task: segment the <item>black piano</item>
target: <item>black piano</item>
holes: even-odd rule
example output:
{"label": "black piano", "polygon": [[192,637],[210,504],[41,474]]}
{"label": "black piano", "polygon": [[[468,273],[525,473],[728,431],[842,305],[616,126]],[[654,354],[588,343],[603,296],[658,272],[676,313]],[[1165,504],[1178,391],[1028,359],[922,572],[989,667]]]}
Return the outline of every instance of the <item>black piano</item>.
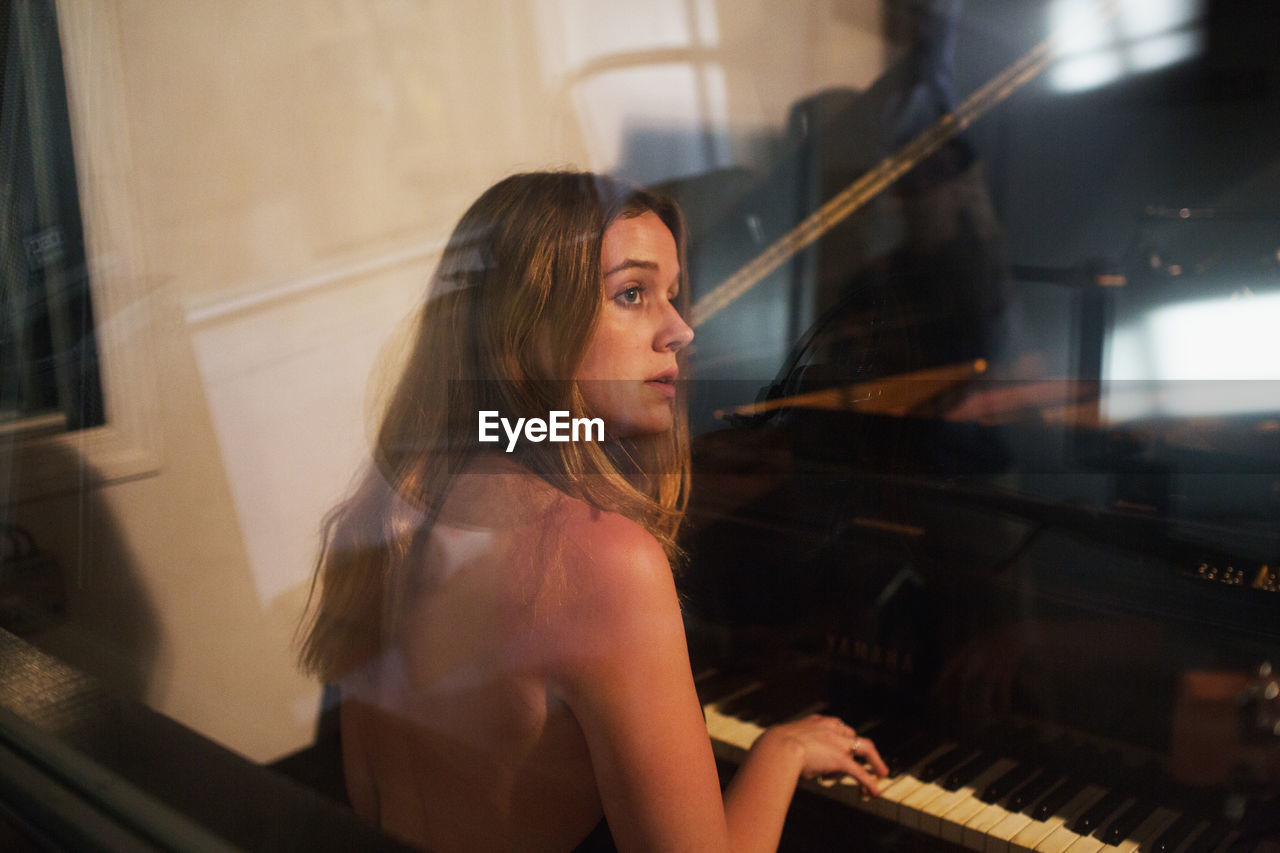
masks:
{"label": "black piano", "polygon": [[767,175],[721,172],[670,184],[690,214],[689,256],[697,337],[692,358],[695,489],[684,538],[689,556],[681,577],[695,671],[717,754],[728,769],[763,726],[816,710],[840,715],[877,743],[895,772],[876,800],[837,780],[805,785],[783,843],[793,849],[1160,850],[1280,850],[1280,610],[1280,80],[1278,11],[1253,2],[967,2],[891,3],[885,25],[899,40],[899,60],[867,91],[824,91],[794,106],[784,152]]}

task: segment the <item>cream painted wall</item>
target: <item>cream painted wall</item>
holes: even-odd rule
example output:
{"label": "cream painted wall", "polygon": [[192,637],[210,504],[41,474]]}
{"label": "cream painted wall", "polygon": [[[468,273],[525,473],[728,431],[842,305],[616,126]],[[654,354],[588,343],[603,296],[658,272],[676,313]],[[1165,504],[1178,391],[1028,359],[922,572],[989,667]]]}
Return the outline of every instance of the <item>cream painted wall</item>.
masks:
{"label": "cream painted wall", "polygon": [[[621,129],[605,127],[583,93],[591,67],[573,59],[572,44],[599,45],[607,32],[642,32],[628,16],[654,13],[634,4],[537,0],[442,2],[438,0],[173,0],[65,0],[60,6],[82,181],[95,200],[86,213],[99,291],[136,293],[148,309],[119,346],[151,352],[155,468],[71,494],[26,501],[10,510],[55,551],[74,576],[72,619],[43,642],[169,715],[256,760],[271,760],[310,741],[319,691],[292,668],[292,634],[306,593],[320,516],[339,497],[365,450],[366,379],[382,346],[418,298],[449,227],[478,191],[512,170],[561,166],[607,169],[615,165]],[[668,125],[731,140],[724,157],[748,165],[760,152],[747,141],[777,130],[791,102],[826,85],[866,86],[884,65],[877,1],[670,0],[655,4],[687,27],[628,42],[631,67],[651,49],[655,61],[714,68],[723,80],[721,112],[689,114],[674,108]],[[605,85],[594,96],[615,98],[610,119],[631,128],[645,112]],[[106,222],[132,222],[123,237]]]}

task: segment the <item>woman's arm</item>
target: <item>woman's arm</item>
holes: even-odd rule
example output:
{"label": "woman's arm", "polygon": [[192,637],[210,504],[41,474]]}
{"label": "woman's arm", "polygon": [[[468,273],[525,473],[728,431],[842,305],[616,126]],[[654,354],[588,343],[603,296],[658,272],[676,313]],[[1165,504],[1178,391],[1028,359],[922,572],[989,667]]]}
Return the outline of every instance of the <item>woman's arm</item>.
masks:
{"label": "woman's arm", "polygon": [[[692,677],[675,586],[667,561],[656,541],[633,522],[600,513],[572,523],[566,532],[576,547],[566,562],[567,591],[555,621],[558,672],[552,680],[586,735],[598,787],[615,840],[620,850],[775,850],[796,782],[799,777],[847,773],[874,782],[849,752],[855,738],[851,729],[833,718],[815,717],[771,729],[756,742],[722,801],[715,764]],[[865,754],[874,756],[874,747],[866,741]]]}
{"label": "woman's arm", "polygon": [[[725,792],[724,805],[728,824],[735,839],[772,839],[772,850],[781,836],[784,816],[798,778],[840,775],[853,776],[871,797],[878,793],[877,779],[888,775],[888,770],[871,740],[857,736],[854,730],[838,718],[815,714],[800,720],[769,728],[757,739]],[[774,805],[782,802],[781,813]]]}

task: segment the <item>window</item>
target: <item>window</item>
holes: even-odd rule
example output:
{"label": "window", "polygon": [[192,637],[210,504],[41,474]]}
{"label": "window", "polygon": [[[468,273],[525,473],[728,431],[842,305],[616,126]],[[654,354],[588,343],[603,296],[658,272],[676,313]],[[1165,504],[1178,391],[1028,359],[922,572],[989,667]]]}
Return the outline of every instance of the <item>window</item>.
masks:
{"label": "window", "polygon": [[120,53],[113,12],[101,4],[55,4],[50,0],[2,0],[0,44],[4,46],[3,116],[0,122],[3,169],[3,277],[0,288],[0,440],[0,455],[8,474],[1,486],[12,503],[158,471],[153,339],[154,283],[138,273],[140,266]]}
{"label": "window", "polygon": [[104,418],[92,309],[58,33],[53,8],[46,0],[4,3],[0,8],[0,44],[4,44],[0,122],[3,226],[0,236],[4,268],[0,288],[5,320],[0,326],[0,430],[21,435],[100,426]]}

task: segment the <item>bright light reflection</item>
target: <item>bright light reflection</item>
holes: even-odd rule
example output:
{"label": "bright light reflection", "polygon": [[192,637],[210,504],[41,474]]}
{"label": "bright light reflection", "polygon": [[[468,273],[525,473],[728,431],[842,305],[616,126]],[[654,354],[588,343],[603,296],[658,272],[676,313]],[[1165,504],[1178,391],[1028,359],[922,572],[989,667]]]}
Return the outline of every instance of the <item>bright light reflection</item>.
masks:
{"label": "bright light reflection", "polygon": [[653,64],[598,74],[580,83],[574,91],[575,106],[580,116],[592,163],[600,167],[621,168],[630,179],[647,183],[729,166],[731,154],[727,131],[727,91],[723,70],[718,66],[701,67],[683,63]]}
{"label": "bright light reflection", "polygon": [[1190,58],[1200,52],[1203,47],[1203,37],[1200,31],[1183,31],[1147,39],[1133,44],[1126,51],[1130,67],[1133,71],[1142,72],[1153,70]]}
{"label": "bright light reflection", "polygon": [[1146,72],[1190,58],[1202,49],[1203,35],[1194,27],[1204,0],[1113,0],[1114,14],[1105,14],[1106,6],[1094,0],[1056,0],[1049,8],[1049,26],[1054,38],[1054,53],[1061,59],[1049,76],[1051,87],[1062,92],[1081,91],[1109,84],[1128,74]]}
{"label": "bright light reflection", "polygon": [[1198,17],[1200,4],[1197,0],[1129,0],[1117,3],[1116,21],[1125,40],[1139,40],[1164,33],[1187,26]]}
{"label": "bright light reflection", "polygon": [[1067,56],[1096,50],[1112,45],[1115,40],[1112,24],[1102,12],[1100,5],[1092,0],[1056,0],[1049,9],[1049,31],[1055,39],[1054,49],[1058,56]]}
{"label": "bright light reflection", "polygon": [[596,169],[618,172],[635,181],[648,183],[727,166],[731,160],[726,79],[715,50],[720,42],[717,0],[652,0],[638,17],[627,4],[600,3],[596,0],[534,0],[540,61],[547,80],[569,94],[587,150],[587,165]]}
{"label": "bright light reflection", "polygon": [[1064,92],[1080,91],[1098,87],[1113,82],[1122,76],[1127,69],[1117,53],[1108,51],[1065,60],[1054,67],[1051,73],[1051,83],[1056,90]]}
{"label": "bright light reflection", "polygon": [[[1138,395],[1115,394],[1106,412],[1114,421],[1157,414],[1180,416],[1224,415],[1280,410],[1280,338],[1274,331],[1280,324],[1280,292],[1259,296],[1180,303],[1155,309],[1144,317],[1116,330],[1109,340],[1104,377],[1108,380],[1153,380],[1170,384],[1159,386],[1158,394]],[[1179,384],[1179,380],[1199,380],[1194,383]],[[1266,383],[1231,380],[1270,380]]]}

